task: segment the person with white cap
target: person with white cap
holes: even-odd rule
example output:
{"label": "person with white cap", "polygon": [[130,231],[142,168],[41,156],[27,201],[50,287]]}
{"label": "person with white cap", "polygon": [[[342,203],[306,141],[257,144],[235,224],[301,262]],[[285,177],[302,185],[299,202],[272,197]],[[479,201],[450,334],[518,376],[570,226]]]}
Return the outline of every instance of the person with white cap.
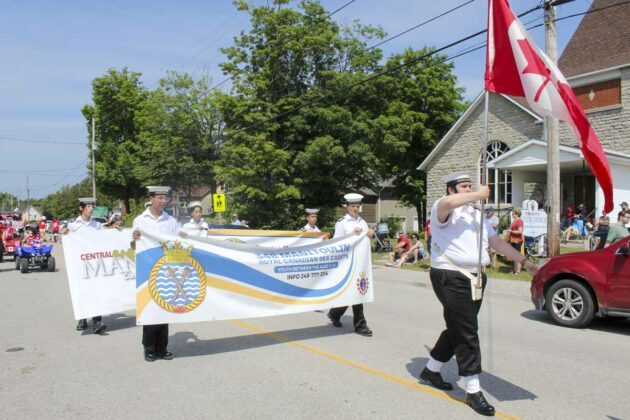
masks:
{"label": "person with white cap", "polygon": [[307,224],[299,230],[306,232],[320,232],[320,230],[316,225],[317,222],[319,209],[307,208],[306,211],[307,215],[306,220],[307,220]]}
{"label": "person with white cap", "polygon": [[198,201],[194,201],[189,204],[188,207],[191,217],[190,221],[183,225],[182,229],[186,232],[192,236],[197,236],[206,237],[207,235],[208,225],[201,216],[202,212],[202,204]]}
{"label": "person with white cap", "polygon": [[488,245],[510,259],[523,263],[528,272],[533,275],[539,270],[534,264],[504,241],[495,231],[488,219],[484,218],[479,210],[472,207],[471,203],[486,199],[489,195],[489,188],[483,185],[476,191],[471,191],[472,183],[469,173],[459,172],[444,177],[448,194],[436,201],[431,210],[432,245],[430,277],[434,291],[442,305],[446,328],[441,334],[430,353],[430,358],[420,376],[421,380],[443,390],[452,390],[454,386],[444,381],[440,373],[441,367],[455,355],[460,375],[464,378],[465,389],[467,393],[466,403],[478,413],[492,417],[496,410],[488,403],[480,389],[479,378],[481,371],[481,354],[478,333],[478,324],[477,317],[482,300],[473,300],[471,282],[476,280],[479,255],[479,231],[483,220],[482,262],[482,286],[486,284],[485,266],[489,263]]}
{"label": "person with white cap", "polygon": [[[64,229],[63,228],[62,234],[66,235],[72,232],[76,232],[80,230],[84,231],[95,230],[101,230],[102,226],[100,223],[92,219],[92,215],[96,202],[96,198],[92,197],[87,197],[83,198],[78,198],[80,215]],[[92,324],[94,333],[99,335],[103,334],[106,328],[106,325],[102,323],[102,316],[92,317]],[[82,331],[86,329],[88,324],[86,319],[80,319],[76,327],[77,331]]]}
{"label": "person with white cap", "polygon": [[[171,234],[180,234],[180,236],[187,236],[186,232],[182,232],[179,224],[175,218],[164,211],[168,198],[170,187],[164,186],[147,186],[148,194],[151,206],[133,220],[133,234],[132,248],[135,249],[136,242],[141,236],[141,230],[150,231],[158,231]],[[168,324],[159,324],[155,325],[143,325],[143,332],[142,343],[144,347],[144,357],[147,362],[152,362],[159,358],[165,360],[171,360],[174,356],[171,352],[167,351],[168,339]]]}
{"label": "person with white cap", "polygon": [[[349,193],[344,196],[346,204],[346,215],[336,223],[333,239],[347,235],[354,232],[358,232],[367,231],[367,235],[370,239],[374,236],[374,232],[358,214],[360,209],[363,196],[355,193]],[[363,304],[352,305],[353,311],[355,333],[369,337],[373,336],[373,332],[367,325],[363,310]],[[333,326],[339,328],[343,326],[340,320],[348,307],[343,307],[331,308],[327,315]]]}

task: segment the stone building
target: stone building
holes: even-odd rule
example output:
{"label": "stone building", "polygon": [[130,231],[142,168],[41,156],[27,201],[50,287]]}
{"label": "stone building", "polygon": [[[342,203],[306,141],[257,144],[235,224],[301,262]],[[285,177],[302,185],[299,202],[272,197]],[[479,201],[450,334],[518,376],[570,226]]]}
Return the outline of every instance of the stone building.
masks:
{"label": "stone building", "polygon": [[[572,86],[608,158],[613,178],[615,207],[614,213],[620,210],[619,203],[630,200],[630,24],[630,3],[622,0],[595,0],[585,16],[559,59],[559,68]],[[546,189],[546,143],[543,119],[531,110],[524,99],[490,93],[488,141],[488,184],[491,190],[489,204],[499,208],[520,207],[523,200],[533,193],[543,202]],[[453,171],[466,170],[471,172],[475,184],[479,184],[483,143],[484,97],[482,92],[421,164],[419,168],[427,172],[427,207],[446,192],[442,176]],[[603,193],[565,123],[560,123],[560,158],[561,206],[584,204],[587,210],[601,213],[604,203]]]}

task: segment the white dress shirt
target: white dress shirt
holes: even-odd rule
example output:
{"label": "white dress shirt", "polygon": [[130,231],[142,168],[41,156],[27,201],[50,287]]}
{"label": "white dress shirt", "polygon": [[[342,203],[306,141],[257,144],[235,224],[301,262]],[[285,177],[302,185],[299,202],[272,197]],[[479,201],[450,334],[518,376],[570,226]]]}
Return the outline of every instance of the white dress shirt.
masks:
{"label": "white dress shirt", "polygon": [[74,232],[80,230],[80,229],[85,230],[93,229],[96,230],[102,230],[102,224],[90,218],[89,222],[85,222],[81,216],[79,216],[72,222],[68,223],[68,228],[70,232]]}
{"label": "white dress shirt", "polygon": [[133,220],[133,230],[138,229],[147,231],[156,230],[164,233],[177,234],[181,230],[181,226],[175,218],[163,211],[161,215],[156,218],[151,214],[150,209],[147,209]]}
{"label": "white dress shirt", "polygon": [[182,228],[185,232],[192,236],[196,236],[205,237],[207,236],[208,225],[203,218],[200,218],[199,222],[195,222],[191,217],[190,221],[183,225]]}

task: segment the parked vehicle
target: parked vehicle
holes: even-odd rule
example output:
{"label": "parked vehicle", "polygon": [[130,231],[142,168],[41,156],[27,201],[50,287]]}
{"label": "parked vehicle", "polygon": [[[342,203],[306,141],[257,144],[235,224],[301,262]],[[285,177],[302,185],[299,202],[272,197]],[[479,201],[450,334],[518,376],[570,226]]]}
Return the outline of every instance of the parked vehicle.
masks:
{"label": "parked vehicle", "polygon": [[573,328],[583,328],[590,324],[595,315],[603,317],[630,317],[630,235],[624,239],[601,250],[568,254],[552,257],[543,264],[531,283],[531,298],[536,310],[546,310],[553,321],[560,325]]}
{"label": "parked vehicle", "polygon": [[55,259],[51,254],[53,247],[52,245],[43,243],[39,238],[32,238],[27,240],[22,244],[17,247],[16,269],[20,270],[23,273],[28,273],[31,268],[39,267],[43,270],[47,270],[53,272],[55,269]]}

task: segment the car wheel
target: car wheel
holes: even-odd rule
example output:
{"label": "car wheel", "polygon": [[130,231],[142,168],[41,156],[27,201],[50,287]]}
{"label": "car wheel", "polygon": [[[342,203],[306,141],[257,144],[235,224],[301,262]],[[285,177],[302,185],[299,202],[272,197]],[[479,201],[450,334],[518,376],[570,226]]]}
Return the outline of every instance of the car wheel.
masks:
{"label": "car wheel", "polygon": [[20,261],[20,269],[21,273],[28,273],[29,269],[29,262],[28,258],[21,258]]}
{"label": "car wheel", "polygon": [[18,270],[20,269],[20,258],[16,256],[15,259],[15,269]]}
{"label": "car wheel", "polygon": [[546,303],[547,311],[554,321],[560,325],[573,328],[582,328],[590,324],[593,319],[595,310],[592,296],[587,288],[577,281],[568,280],[561,280],[552,285],[548,291],[546,297]]}

